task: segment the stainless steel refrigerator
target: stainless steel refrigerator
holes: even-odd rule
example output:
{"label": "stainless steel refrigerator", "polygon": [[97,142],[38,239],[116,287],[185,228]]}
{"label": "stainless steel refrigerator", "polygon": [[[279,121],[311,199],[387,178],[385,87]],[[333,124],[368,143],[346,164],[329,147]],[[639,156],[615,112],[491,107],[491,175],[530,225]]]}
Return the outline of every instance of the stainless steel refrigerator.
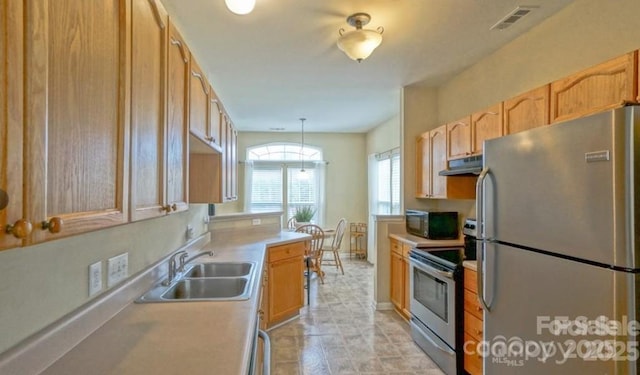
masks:
{"label": "stainless steel refrigerator", "polygon": [[635,201],[640,197],[636,189],[640,182],[640,106],[627,106],[563,123],[546,126],[484,142],[483,171],[478,179],[477,210],[479,230],[478,247],[479,297],[485,306],[484,323],[484,342],[475,347],[465,346],[465,350],[478,349],[483,358],[484,374],[637,374],[638,338],[639,242],[640,209]]}

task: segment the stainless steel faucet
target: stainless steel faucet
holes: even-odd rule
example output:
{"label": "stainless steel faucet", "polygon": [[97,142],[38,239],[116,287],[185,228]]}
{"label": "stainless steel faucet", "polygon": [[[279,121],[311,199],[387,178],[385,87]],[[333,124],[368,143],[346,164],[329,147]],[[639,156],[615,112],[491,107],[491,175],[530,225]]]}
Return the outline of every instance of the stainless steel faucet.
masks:
{"label": "stainless steel faucet", "polygon": [[178,273],[179,272],[185,271],[184,270],[185,265],[194,260],[200,257],[205,256],[213,256],[215,252],[211,251],[205,251],[198,253],[187,259],[186,260],[187,255],[181,256],[180,259],[180,264],[178,269]]}
{"label": "stainless steel faucet", "polygon": [[[183,272],[186,264],[200,257],[208,255],[209,256],[213,256],[215,252],[211,251],[205,251],[198,253],[188,259],[188,254],[184,249],[175,253],[169,258],[168,265],[168,275],[166,280],[161,283],[166,286],[172,283],[179,273]],[[178,261],[175,259],[179,259]]]}

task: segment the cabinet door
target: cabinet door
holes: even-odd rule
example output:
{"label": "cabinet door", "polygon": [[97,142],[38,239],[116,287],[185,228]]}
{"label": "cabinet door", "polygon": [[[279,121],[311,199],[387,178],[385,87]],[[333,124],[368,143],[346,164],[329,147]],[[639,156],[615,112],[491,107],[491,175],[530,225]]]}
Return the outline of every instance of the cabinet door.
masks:
{"label": "cabinet door", "polygon": [[165,191],[165,127],[167,44],[168,17],[158,0],[133,0],[132,5],[131,119],[131,128],[132,132],[131,147],[132,156],[131,161],[131,211],[132,221],[164,215]]}
{"label": "cabinet door", "polygon": [[447,178],[438,174],[441,171],[447,168],[447,141],[446,124],[435,129],[430,132],[431,166],[430,171],[431,175],[432,197],[446,198],[447,190]]}
{"label": "cabinet door", "polygon": [[403,307],[405,297],[404,294],[404,269],[403,260],[402,256],[395,253],[391,251],[391,267],[390,272],[391,274],[390,279],[391,283],[390,294],[390,299],[394,306],[401,312]]}
{"label": "cabinet door", "polygon": [[416,139],[416,167],[415,171],[416,185],[416,197],[427,197],[431,195],[431,154],[429,132],[426,132]]}
{"label": "cabinet door", "polygon": [[[127,222],[128,193],[124,188],[128,186],[129,98],[129,58],[127,44],[126,0],[101,1],[71,0],[52,1],[35,0],[25,2],[25,36],[30,42],[25,45],[25,70],[26,132],[26,188],[28,192],[27,203],[29,217],[46,225],[38,224],[32,235],[33,241],[41,241]],[[61,230],[59,218],[65,223]]]}
{"label": "cabinet door", "polygon": [[471,155],[471,119],[469,115],[467,117],[451,123],[446,126],[448,140],[447,159],[449,160],[461,158]]}
{"label": "cabinet door", "polygon": [[187,185],[188,181],[188,147],[187,149],[189,122],[189,83],[191,78],[190,61],[190,53],[183,39],[172,23],[169,27],[167,88],[168,95],[167,100],[167,194],[166,202],[170,209],[179,211],[187,209],[188,195]]}
{"label": "cabinet door", "polygon": [[472,151],[474,155],[482,154],[483,150],[483,142],[486,140],[503,136],[502,135],[502,103],[493,106],[485,110],[475,113],[471,116],[472,128]]}
{"label": "cabinet door", "polygon": [[507,100],[503,102],[504,126],[504,135],[512,134],[549,124],[549,84]]}
{"label": "cabinet door", "polygon": [[[23,112],[24,108],[23,95],[23,81],[17,77],[23,77],[23,49],[22,2],[16,1],[3,1],[0,5],[0,189],[4,191],[8,200],[6,208],[0,210],[0,249],[5,249],[22,245],[23,238],[30,234],[28,227],[31,222],[20,222],[19,220],[30,219],[25,217],[23,210]],[[12,233],[5,233],[6,226],[15,224],[15,228],[11,228]]]}
{"label": "cabinet door", "polygon": [[410,310],[410,301],[411,297],[410,292],[410,264],[407,258],[402,258],[403,272],[403,296],[402,311],[407,319],[411,317]]}
{"label": "cabinet door", "polygon": [[625,102],[632,102],[636,100],[637,94],[636,82],[637,78],[637,51],[634,51],[560,80],[551,83],[550,90],[550,105],[551,109],[550,122],[554,123],[584,116],[593,113],[620,106]]}
{"label": "cabinet door", "polygon": [[192,134],[199,138],[204,142],[209,143],[208,131],[209,111],[209,85],[202,71],[195,60],[192,54],[191,61],[191,66],[189,106],[189,128]]}
{"label": "cabinet door", "polygon": [[303,280],[303,274],[304,270],[302,257],[293,257],[268,264],[269,266],[269,291],[268,295],[269,305],[269,322],[276,322],[293,315],[297,314],[303,305],[303,293],[304,289]]}
{"label": "cabinet door", "polygon": [[210,86],[210,96],[209,115],[208,138],[211,143],[219,148],[222,144],[221,145],[222,115],[222,107],[220,102],[217,96]]}

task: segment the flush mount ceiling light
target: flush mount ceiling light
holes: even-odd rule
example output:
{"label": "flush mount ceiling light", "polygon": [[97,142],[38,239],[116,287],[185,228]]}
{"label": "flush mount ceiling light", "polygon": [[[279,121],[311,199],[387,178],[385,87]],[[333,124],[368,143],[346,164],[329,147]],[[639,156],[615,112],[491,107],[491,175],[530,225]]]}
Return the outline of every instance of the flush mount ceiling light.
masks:
{"label": "flush mount ceiling light", "polygon": [[347,32],[341,28],[339,31],[340,36],[337,42],[337,46],[350,58],[359,62],[368,57],[382,42],[382,34],[384,30],[381,26],[375,30],[367,29],[363,29],[362,26],[367,25],[371,19],[370,15],[366,13],[355,13],[347,18],[347,22],[357,29]]}
{"label": "flush mount ceiling light", "polygon": [[228,9],[232,12],[239,15],[245,15],[249,13],[254,9],[256,0],[225,0],[225,3]]}

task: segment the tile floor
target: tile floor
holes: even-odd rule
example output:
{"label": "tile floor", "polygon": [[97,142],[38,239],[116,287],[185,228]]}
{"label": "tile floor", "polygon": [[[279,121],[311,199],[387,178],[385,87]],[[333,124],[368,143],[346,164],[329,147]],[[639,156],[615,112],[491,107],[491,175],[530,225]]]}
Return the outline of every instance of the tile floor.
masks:
{"label": "tile floor", "polygon": [[348,260],[348,254],[342,256],[344,265],[345,276],[333,267],[325,266],[325,282],[323,286],[314,276],[311,283],[311,304],[301,310],[300,317],[270,331],[272,346],[272,375],[285,375],[310,374],[314,375],[357,374],[399,374],[442,375],[443,373],[414,343],[411,338],[408,324],[392,311],[374,311],[371,305],[373,300],[373,266],[363,260]]}

